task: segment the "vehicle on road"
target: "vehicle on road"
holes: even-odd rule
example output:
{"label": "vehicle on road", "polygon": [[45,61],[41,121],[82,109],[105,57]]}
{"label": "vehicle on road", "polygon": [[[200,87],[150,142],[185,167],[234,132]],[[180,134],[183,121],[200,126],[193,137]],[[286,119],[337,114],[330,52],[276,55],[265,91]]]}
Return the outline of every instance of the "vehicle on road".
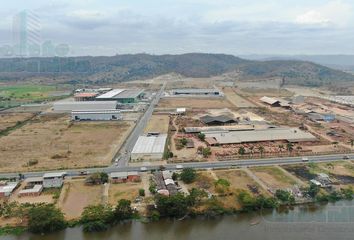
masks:
{"label": "vehicle on road", "polygon": [[350,157],[346,155],[344,156],[343,157],[344,160],[348,160],[349,158]]}
{"label": "vehicle on road", "polygon": [[88,175],[88,171],[80,171],[79,175],[80,175],[84,176],[82,175]]}
{"label": "vehicle on road", "polygon": [[308,162],[309,161],[308,157],[303,157],[302,160],[302,162]]}
{"label": "vehicle on road", "polygon": [[145,167],[141,167],[140,170],[142,172],[146,172],[147,170],[147,168]]}
{"label": "vehicle on road", "polygon": [[176,169],[183,169],[183,165],[176,165]]}

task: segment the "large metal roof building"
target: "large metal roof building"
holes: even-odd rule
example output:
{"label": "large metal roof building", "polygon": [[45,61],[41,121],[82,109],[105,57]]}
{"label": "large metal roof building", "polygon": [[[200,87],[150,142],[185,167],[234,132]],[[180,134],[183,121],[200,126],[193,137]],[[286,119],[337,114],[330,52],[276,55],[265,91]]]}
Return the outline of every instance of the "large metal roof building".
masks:
{"label": "large metal roof building", "polygon": [[133,103],[137,101],[142,97],[144,90],[140,89],[114,89],[112,90],[97,97],[96,96],[96,100],[113,100],[117,101],[121,103]]}
{"label": "large metal roof building", "polygon": [[205,136],[209,138],[213,138],[220,144],[232,144],[253,142],[276,141],[300,142],[311,141],[317,141],[317,138],[310,133],[301,130],[297,128],[272,128],[268,129],[247,131],[236,131],[228,132],[230,131],[210,132],[204,132]]}
{"label": "large metal roof building", "polygon": [[115,101],[81,101],[77,102],[73,101],[58,101],[53,104],[53,110],[57,112],[61,112],[82,111],[88,111],[107,110],[113,110],[117,109],[117,102]]}
{"label": "large metal roof building", "polygon": [[165,148],[166,138],[167,140],[167,134],[159,134],[161,135],[141,136],[139,137],[131,153],[131,160],[133,161],[144,160],[144,159],[149,160],[158,160],[162,159]]}

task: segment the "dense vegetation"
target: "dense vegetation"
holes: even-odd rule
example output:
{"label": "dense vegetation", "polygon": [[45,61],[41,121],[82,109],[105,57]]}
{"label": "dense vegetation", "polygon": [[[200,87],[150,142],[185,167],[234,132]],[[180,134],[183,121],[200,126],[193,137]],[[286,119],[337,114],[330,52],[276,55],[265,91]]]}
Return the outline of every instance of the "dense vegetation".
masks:
{"label": "dense vegetation", "polygon": [[302,61],[282,61],[278,60],[272,61],[251,61],[242,59],[231,55],[217,54],[209,54],[189,53],[191,54],[173,55],[160,55],[136,54],[118,55],[110,57],[81,57],[59,58],[48,58],[0,59],[0,79],[5,80],[15,80],[41,76],[50,78],[53,81],[59,81],[58,76],[66,78],[65,82],[71,84],[86,82],[90,81],[94,83],[107,83],[127,81],[137,79],[143,79],[170,73],[176,73],[188,77],[207,77],[219,75],[232,72],[237,72],[234,78],[245,79],[252,79],[272,77],[277,77],[284,78],[285,84],[297,84],[311,86],[317,86],[330,83],[334,81],[354,81],[353,75],[316,64]]}

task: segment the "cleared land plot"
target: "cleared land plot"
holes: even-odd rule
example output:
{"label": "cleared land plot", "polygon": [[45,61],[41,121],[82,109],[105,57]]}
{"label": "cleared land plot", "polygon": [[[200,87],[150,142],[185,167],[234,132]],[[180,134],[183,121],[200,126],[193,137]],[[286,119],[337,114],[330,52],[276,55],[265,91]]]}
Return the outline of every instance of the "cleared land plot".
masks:
{"label": "cleared land plot", "polygon": [[329,173],[326,169],[322,168],[317,164],[313,163],[309,163],[308,165],[292,165],[282,166],[282,168],[283,168],[292,174],[293,174],[302,180],[307,181],[316,178],[319,173],[324,173],[328,174]]}
{"label": "cleared land plot", "polygon": [[194,182],[190,184],[186,184],[187,187],[189,191],[193,188],[203,189],[204,190],[212,194],[215,194],[215,190],[214,183],[216,181],[214,177],[212,175],[210,171],[199,171],[198,174],[197,178]]}
{"label": "cleared land plot", "polygon": [[102,202],[103,185],[91,186],[86,186],[83,181],[72,181],[70,182],[66,182],[63,187],[59,201],[59,206],[65,215],[66,219],[76,219],[80,217],[85,207],[89,205],[98,204]]}
{"label": "cleared land plot", "polygon": [[168,115],[152,115],[144,131],[145,133],[152,132],[167,133],[168,131],[169,123],[169,119],[170,119]]}
{"label": "cleared land plot", "polygon": [[[42,115],[32,120],[24,126],[15,130],[8,135],[0,138],[0,171],[4,172],[7,171],[40,170],[64,168],[73,168],[99,166],[109,165],[113,156],[131,130],[134,123],[130,122],[85,122],[71,123],[66,115]],[[36,160],[38,163],[31,166],[27,166],[30,160]]]}
{"label": "cleared land plot", "polygon": [[296,182],[289,177],[284,174],[281,170],[275,167],[255,167],[257,168],[252,168],[251,171],[260,179],[271,188],[274,189],[282,189],[289,188],[296,184]]}
{"label": "cleared land plot", "polygon": [[354,166],[351,162],[339,161],[341,162],[323,163],[319,164],[319,166],[323,169],[328,172],[328,174],[332,180],[337,182],[342,185],[346,185],[348,184],[354,186]]}
{"label": "cleared land plot", "polygon": [[31,113],[0,113],[0,132],[10,127],[12,127],[16,126],[17,123],[20,122],[24,121],[32,117],[34,115]]}
{"label": "cleared land plot", "polygon": [[261,192],[263,191],[259,185],[250,177],[249,177],[247,173],[241,170],[222,170],[218,171],[214,171],[218,178],[222,178],[228,180],[230,183],[232,188],[236,190],[244,190],[249,191],[249,186],[256,186],[259,190]]}
{"label": "cleared land plot", "polygon": [[244,98],[240,96],[231,88],[226,87],[226,88],[223,89],[223,93],[224,92],[227,99],[233,104],[237,107],[243,108],[256,107],[256,105],[255,105]]}
{"label": "cleared land plot", "polygon": [[177,108],[179,107],[203,109],[216,108],[230,108],[234,107],[230,102],[224,99],[215,97],[216,98],[189,98],[191,97],[181,98],[178,97],[174,98],[165,98],[161,99],[157,107],[160,108]]}
{"label": "cleared land plot", "polygon": [[138,193],[139,189],[144,189],[144,187],[143,183],[139,182],[140,183],[132,183],[128,182],[130,183],[110,184],[109,191],[109,204],[114,205],[116,205],[119,200],[121,199],[125,199],[129,200],[133,202],[139,195]]}

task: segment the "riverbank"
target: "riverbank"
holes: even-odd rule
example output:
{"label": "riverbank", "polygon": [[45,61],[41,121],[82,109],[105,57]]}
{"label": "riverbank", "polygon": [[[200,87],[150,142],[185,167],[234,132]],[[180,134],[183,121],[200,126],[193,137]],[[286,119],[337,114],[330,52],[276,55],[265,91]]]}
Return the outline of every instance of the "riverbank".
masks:
{"label": "riverbank", "polygon": [[[200,216],[186,219],[182,221],[170,219],[162,219],[158,221],[146,223],[136,220],[119,224],[104,232],[85,233],[80,226],[49,234],[41,235],[26,233],[19,236],[4,236],[0,239],[7,240],[22,240],[26,239],[37,240],[86,240],[103,239],[107,240],[122,239],[142,239],[146,240],[167,239],[169,240],[178,239],[194,240],[199,239],[207,240],[222,239],[228,240],[240,238],[251,239],[293,240],[302,239],[319,239],[323,240],[342,239],[352,239],[354,223],[350,221],[354,219],[353,201],[340,201],[335,203],[321,204],[310,204],[295,206],[290,209],[266,210],[249,213],[243,213],[213,217],[202,217]],[[254,219],[258,219],[258,223],[254,225],[252,223]]]}

